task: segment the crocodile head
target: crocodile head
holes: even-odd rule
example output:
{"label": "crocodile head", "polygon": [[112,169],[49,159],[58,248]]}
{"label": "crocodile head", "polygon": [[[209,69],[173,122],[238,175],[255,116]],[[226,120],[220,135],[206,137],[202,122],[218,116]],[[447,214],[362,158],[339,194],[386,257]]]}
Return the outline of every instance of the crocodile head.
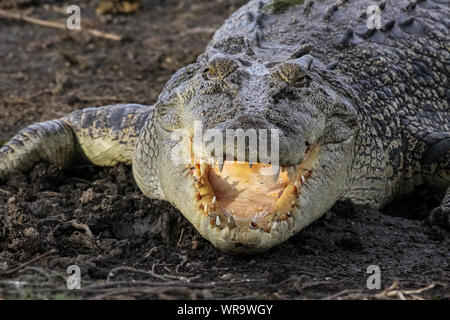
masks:
{"label": "crocodile head", "polygon": [[[343,80],[310,55],[281,62],[262,63],[256,59],[244,59],[219,53],[209,57],[204,54],[197,62],[178,71],[167,84],[157,102],[154,114],[141,136],[135,153],[139,159],[133,164],[137,183],[148,196],[166,199],[179,209],[203,236],[220,249],[241,253],[259,252],[281,243],[325,213],[344,192],[349,173],[358,121],[353,95]],[[150,146],[151,156],[142,155],[142,151]]]}

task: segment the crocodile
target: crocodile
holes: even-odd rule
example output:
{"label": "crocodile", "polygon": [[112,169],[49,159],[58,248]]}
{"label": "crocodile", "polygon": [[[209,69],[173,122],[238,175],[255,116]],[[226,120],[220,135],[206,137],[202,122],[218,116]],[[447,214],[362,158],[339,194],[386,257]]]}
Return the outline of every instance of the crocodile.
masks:
{"label": "crocodile", "polygon": [[[39,160],[66,167],[78,161],[86,161],[99,166],[110,166],[120,163],[131,165],[136,184],[147,197],[165,200],[177,208],[204,238],[221,250],[244,254],[264,251],[283,242],[321,217],[340,199],[377,209],[423,185],[445,193],[440,206],[433,210],[430,217],[448,225],[450,202],[450,121],[448,76],[450,72],[449,6],[447,0],[381,1],[284,1],[282,8],[273,2],[252,0],[232,14],[216,32],[206,49],[195,62],[178,70],[166,84],[154,105],[125,104],[80,110],[60,119],[33,124],[21,131],[0,149],[0,180],[5,180],[15,173],[30,170]],[[235,134],[229,141],[221,140],[229,131]],[[243,142],[241,156],[237,157],[239,141]],[[253,132],[266,132],[257,136],[255,148]],[[217,134],[207,137],[206,132]]]}

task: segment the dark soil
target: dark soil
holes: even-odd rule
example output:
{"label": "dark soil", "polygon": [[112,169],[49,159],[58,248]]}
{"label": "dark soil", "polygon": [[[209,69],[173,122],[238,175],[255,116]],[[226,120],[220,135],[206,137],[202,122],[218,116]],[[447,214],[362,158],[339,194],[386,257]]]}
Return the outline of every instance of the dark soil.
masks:
{"label": "dark soil", "polygon": [[[449,230],[427,224],[428,213],[440,203],[442,195],[423,189],[417,190],[412,196],[397,201],[381,212],[343,202],[339,203],[321,219],[285,243],[262,254],[250,256],[234,256],[220,252],[200,236],[178,211],[168,204],[146,198],[139,191],[128,167],[98,168],[88,165],[80,165],[64,171],[41,163],[31,173],[14,177],[5,184],[0,184],[0,298],[176,298],[199,299],[219,298],[300,299],[331,298],[412,298],[449,299],[450,270],[449,263]],[[124,36],[126,40],[119,42],[97,38],[81,33],[73,33],[0,18],[0,141],[7,140],[19,129],[33,122],[60,117],[75,109],[122,102],[153,103],[169,76],[180,67],[194,60],[226,17],[245,1],[145,1],[141,12],[129,15],[95,16],[96,1],[80,1],[86,22],[90,27]],[[8,10],[25,10],[29,15],[48,20],[62,19],[62,14],[43,1],[23,1],[20,7],[0,1]],[[82,290],[66,290],[66,268],[75,264],[81,268]],[[381,290],[368,290],[366,284],[370,264],[381,268]],[[54,249],[48,256],[25,265],[20,265]],[[403,291],[422,289],[416,292]]]}

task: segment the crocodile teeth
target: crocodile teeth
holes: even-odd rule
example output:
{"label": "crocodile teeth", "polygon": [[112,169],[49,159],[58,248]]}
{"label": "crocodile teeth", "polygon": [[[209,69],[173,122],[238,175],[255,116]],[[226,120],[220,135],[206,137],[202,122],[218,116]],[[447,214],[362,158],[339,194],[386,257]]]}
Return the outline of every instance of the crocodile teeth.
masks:
{"label": "crocodile teeth", "polygon": [[219,168],[219,171],[222,172],[224,167],[224,162],[218,164]]}
{"label": "crocodile teeth", "polygon": [[216,196],[214,196],[212,200],[213,205],[216,201]]}
{"label": "crocodile teeth", "polygon": [[277,222],[278,221],[275,221],[272,226],[271,230],[275,230],[274,231],[276,230],[278,225]]}
{"label": "crocodile teeth", "polygon": [[293,218],[291,217],[289,217],[286,221],[289,229],[292,229],[294,222]]}
{"label": "crocodile teeth", "polygon": [[216,216],[216,225],[219,226],[221,225],[221,222],[219,216]]}
{"label": "crocodile teeth", "polygon": [[302,184],[304,184],[306,180],[304,176],[302,174],[301,176],[301,180]]}
{"label": "crocodile teeth", "polygon": [[228,217],[228,226],[230,229],[236,227],[236,224],[233,217],[231,215],[229,216]]}

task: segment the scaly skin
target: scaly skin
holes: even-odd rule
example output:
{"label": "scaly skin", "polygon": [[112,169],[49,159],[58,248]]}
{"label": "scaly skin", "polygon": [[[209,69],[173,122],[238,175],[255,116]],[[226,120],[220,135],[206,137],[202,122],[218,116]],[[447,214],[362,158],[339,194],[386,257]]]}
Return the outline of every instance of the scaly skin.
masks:
{"label": "scaly skin", "polygon": [[[221,249],[238,253],[251,253],[265,250],[284,241],[320,217],[339,199],[349,199],[355,203],[380,208],[396,197],[410,192],[418,185],[425,184],[441,190],[448,189],[450,182],[450,120],[448,79],[450,58],[448,33],[450,10],[445,1],[380,1],[382,25],[381,30],[368,30],[366,26],[366,9],[373,1],[341,1],[327,6],[323,1],[307,1],[302,5],[295,5],[280,14],[267,10],[268,1],[251,1],[231,16],[217,32],[210,44],[196,62],[178,71],[167,84],[154,107],[133,105],[78,111],[65,118],[28,127],[0,149],[0,179],[5,179],[15,172],[27,170],[38,161],[47,161],[63,166],[68,165],[80,154],[97,165],[112,165],[118,162],[132,163],[135,179],[144,194],[150,197],[164,199],[176,206],[204,237]],[[208,173],[216,169],[206,164],[197,166],[190,153],[195,121],[199,121],[205,129],[277,129],[280,133],[279,149],[280,163],[289,172],[300,172],[283,191],[292,206],[248,221],[222,209],[225,203],[212,198],[214,187],[208,187]],[[448,224],[449,191],[435,216]],[[174,133],[186,133],[174,140]],[[200,154],[209,161],[211,155]]]}

